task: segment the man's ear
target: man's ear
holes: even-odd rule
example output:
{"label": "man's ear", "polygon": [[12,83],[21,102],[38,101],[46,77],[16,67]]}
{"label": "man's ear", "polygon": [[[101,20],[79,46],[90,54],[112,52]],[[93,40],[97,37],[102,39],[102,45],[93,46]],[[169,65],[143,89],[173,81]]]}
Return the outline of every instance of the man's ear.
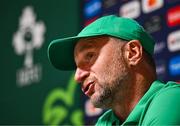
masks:
{"label": "man's ear", "polygon": [[143,48],[139,40],[132,40],[128,42],[127,43],[125,46],[125,56],[127,61],[129,65],[130,66],[134,66],[138,64],[142,58],[142,54]]}

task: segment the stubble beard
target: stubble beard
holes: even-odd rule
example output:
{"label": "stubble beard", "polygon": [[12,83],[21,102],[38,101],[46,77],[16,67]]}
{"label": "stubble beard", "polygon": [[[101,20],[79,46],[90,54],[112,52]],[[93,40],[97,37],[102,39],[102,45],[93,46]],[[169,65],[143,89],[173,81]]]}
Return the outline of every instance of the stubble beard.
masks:
{"label": "stubble beard", "polygon": [[[110,69],[107,70],[112,71],[111,72],[107,72],[106,70],[106,74],[104,74],[103,81],[98,83],[99,89],[98,88],[98,93],[95,98],[94,96],[91,100],[92,103],[95,107],[100,108],[112,108],[115,103],[116,101],[117,103],[117,97],[119,101],[125,97],[121,97],[121,95],[126,89],[126,84],[125,84],[129,76],[129,73],[127,68],[125,64],[121,61],[123,65],[122,65],[120,69],[117,69],[117,64],[115,63],[119,62],[116,60],[114,65],[108,68]],[[118,71],[120,70],[121,72]],[[110,73],[112,72],[113,72],[114,73]],[[110,80],[112,81],[107,81]]]}
{"label": "stubble beard", "polygon": [[[116,94],[120,94],[118,93],[123,92],[124,88],[124,82],[128,76],[128,73],[126,72],[124,73],[122,74],[124,75],[118,76],[119,77],[114,80],[114,81],[110,83],[106,83],[102,84],[105,86],[101,86],[97,96],[98,97],[94,97],[91,101],[94,106],[94,107],[99,108],[104,108],[104,109],[108,108],[112,108],[114,103],[118,101],[114,100],[117,99],[118,95]],[[120,100],[123,98],[119,97],[119,101]]]}

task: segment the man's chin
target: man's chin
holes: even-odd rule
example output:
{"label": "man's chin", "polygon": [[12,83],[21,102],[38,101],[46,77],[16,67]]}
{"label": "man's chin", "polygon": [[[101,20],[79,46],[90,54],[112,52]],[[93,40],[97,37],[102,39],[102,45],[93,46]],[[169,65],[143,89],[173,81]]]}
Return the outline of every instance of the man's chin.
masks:
{"label": "man's chin", "polygon": [[101,103],[97,102],[91,101],[94,107],[97,108],[104,108],[104,107]]}
{"label": "man's chin", "polygon": [[100,108],[105,109],[110,108],[110,103],[106,100],[101,99],[96,96],[91,96],[90,100],[94,107],[96,108]]}
{"label": "man's chin", "polygon": [[100,102],[99,98],[93,94],[90,98],[90,100],[94,107],[99,108],[103,107],[102,106],[102,102]]}

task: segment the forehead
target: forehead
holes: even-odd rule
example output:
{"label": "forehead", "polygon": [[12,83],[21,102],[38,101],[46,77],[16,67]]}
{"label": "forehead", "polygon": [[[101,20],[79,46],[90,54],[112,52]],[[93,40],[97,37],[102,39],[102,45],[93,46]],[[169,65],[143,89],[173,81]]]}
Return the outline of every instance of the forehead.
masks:
{"label": "forehead", "polygon": [[80,39],[77,43],[74,50],[76,52],[80,52],[86,50],[90,48],[94,48],[99,47],[104,45],[108,42],[109,38],[110,37],[104,36],[98,36],[100,37],[96,37],[84,38]]}

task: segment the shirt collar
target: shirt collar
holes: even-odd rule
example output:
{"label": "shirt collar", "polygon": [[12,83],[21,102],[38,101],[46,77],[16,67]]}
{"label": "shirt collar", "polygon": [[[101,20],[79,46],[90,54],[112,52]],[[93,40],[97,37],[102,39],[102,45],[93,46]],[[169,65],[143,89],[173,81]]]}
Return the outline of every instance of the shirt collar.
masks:
{"label": "shirt collar", "polygon": [[149,89],[141,99],[135,107],[128,117],[122,125],[127,125],[128,123],[128,125],[132,124],[136,124],[140,121],[143,111],[145,111],[146,110],[148,105],[153,98],[156,93],[157,92],[162,88],[162,84],[161,82],[156,80],[157,81],[154,81]]}

